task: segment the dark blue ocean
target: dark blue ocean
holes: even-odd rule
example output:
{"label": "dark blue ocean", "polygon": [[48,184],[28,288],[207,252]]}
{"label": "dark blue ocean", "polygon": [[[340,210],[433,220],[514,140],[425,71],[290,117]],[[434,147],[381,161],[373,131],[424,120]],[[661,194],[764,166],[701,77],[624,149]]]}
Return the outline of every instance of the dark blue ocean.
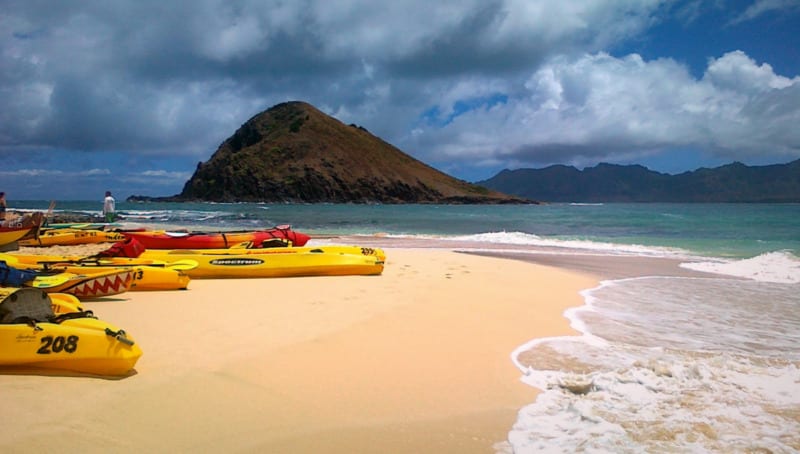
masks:
{"label": "dark blue ocean", "polygon": [[[521,380],[544,391],[522,409],[506,440],[494,446],[497,452],[757,452],[800,453],[800,204],[562,204],[514,206],[143,203],[117,203],[123,225],[202,230],[242,230],[289,224],[296,230],[321,237],[345,235],[351,242],[363,238],[413,239],[415,245],[478,251],[483,250],[557,254],[627,255],[678,258],[686,268],[717,273],[701,278],[656,275],[605,281],[583,292],[585,304],[564,314],[581,336],[533,340],[510,353],[510,361],[519,366]],[[75,202],[57,202],[56,212],[99,214],[101,201]],[[10,202],[10,209],[47,210],[49,201]],[[587,385],[587,394],[568,392],[569,384]]]}

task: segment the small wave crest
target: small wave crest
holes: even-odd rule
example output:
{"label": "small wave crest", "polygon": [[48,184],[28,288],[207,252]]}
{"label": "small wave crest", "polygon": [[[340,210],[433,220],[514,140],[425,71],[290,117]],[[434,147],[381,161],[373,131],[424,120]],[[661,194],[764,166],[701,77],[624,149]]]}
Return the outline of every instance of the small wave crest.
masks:
{"label": "small wave crest", "polygon": [[750,279],[762,282],[800,284],[800,259],[789,251],[775,251],[766,253],[747,259],[728,261],[714,261],[683,263],[679,266],[689,269]]}
{"label": "small wave crest", "polygon": [[687,251],[676,248],[649,246],[637,244],[625,244],[581,239],[551,238],[523,232],[507,232],[503,231],[449,237],[443,238],[455,241],[494,244],[501,244],[550,248],[566,252],[594,253],[608,255],[630,255],[656,257],[685,257],[690,255]]}
{"label": "small wave crest", "polygon": [[214,211],[209,210],[173,209],[163,210],[127,210],[121,213],[126,220],[144,223],[152,223],[161,227],[170,226],[196,228],[208,227],[215,228],[248,228],[250,223],[258,223],[260,219],[246,214],[229,211],[218,210]]}

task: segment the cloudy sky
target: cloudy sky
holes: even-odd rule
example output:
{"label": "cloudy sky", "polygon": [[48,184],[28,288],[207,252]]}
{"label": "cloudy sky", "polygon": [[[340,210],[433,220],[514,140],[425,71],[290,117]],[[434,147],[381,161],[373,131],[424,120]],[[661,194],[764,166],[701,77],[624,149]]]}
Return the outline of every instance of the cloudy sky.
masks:
{"label": "cloudy sky", "polygon": [[485,180],[505,168],[536,168],[565,163],[581,168],[602,162],[642,164],[660,172],[675,173],[739,161],[752,165],[784,163],[800,157],[800,0],[397,0],[390,2],[359,0],[306,0],[78,1],[0,0],[0,189],[13,199],[100,199],[107,188],[120,199],[132,194],[159,196],[179,193],[199,162],[208,160],[219,145],[250,117],[288,99],[306,101],[347,124],[356,123],[426,163],[466,181]]}

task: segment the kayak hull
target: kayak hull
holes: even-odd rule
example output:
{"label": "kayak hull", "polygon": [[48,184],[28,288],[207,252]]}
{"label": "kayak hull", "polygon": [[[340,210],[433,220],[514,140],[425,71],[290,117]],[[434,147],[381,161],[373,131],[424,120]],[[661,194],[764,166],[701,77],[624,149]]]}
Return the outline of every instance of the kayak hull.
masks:
{"label": "kayak hull", "polygon": [[102,273],[123,270],[132,272],[132,281],[129,291],[177,290],[183,290],[187,289],[191,278],[182,271],[175,270],[170,268],[149,266],[119,266],[91,265],[87,264],[85,265],[79,265],[55,266],[65,271],[76,274],[85,274]]}
{"label": "kayak hull", "polygon": [[239,243],[248,242],[260,243],[266,240],[273,239],[285,240],[296,246],[304,246],[309,239],[308,235],[285,228],[275,228],[267,230],[239,232],[171,232],[164,231],[122,232],[127,238],[134,238],[147,249],[209,249],[228,248]]}
{"label": "kayak hull", "polygon": [[3,246],[17,242],[22,238],[26,236],[34,227],[0,227],[0,246]]}
{"label": "kayak hull", "polygon": [[60,270],[79,275],[90,275],[96,273],[104,273],[127,270],[132,272],[133,281],[129,289],[131,291],[167,290],[180,290],[187,289],[191,278],[182,271],[197,265],[193,262],[167,263],[159,260],[113,257],[91,260],[78,256],[39,255],[31,254],[18,254],[0,254],[0,260],[4,259],[17,268],[34,269]]}
{"label": "kayak hull", "polygon": [[141,257],[168,261],[181,260],[193,260],[199,264],[196,268],[185,271],[192,279],[223,278],[263,278],[313,276],[376,275],[383,273],[384,259],[376,255],[314,251],[309,248],[299,252],[289,252],[292,248],[281,248],[282,253],[277,251],[263,252],[247,252],[243,253],[233,250],[210,252],[187,250],[146,250]]}
{"label": "kayak hull", "polygon": [[[45,370],[55,372],[70,372],[108,376],[121,376],[129,374],[142,354],[141,349],[129,335],[114,325],[93,317],[90,313],[82,312],[72,297],[58,294],[55,301],[42,291],[28,288],[0,288],[0,346],[0,370]],[[62,311],[53,311],[57,307]]]}
{"label": "kayak hull", "polygon": [[11,219],[0,221],[0,246],[3,246],[32,237],[36,236],[44,219],[43,213],[39,212],[36,212]]}
{"label": "kayak hull", "polygon": [[92,244],[122,241],[126,238],[122,233],[111,231],[80,229],[73,229],[66,228],[62,229],[50,229],[40,232],[37,238],[30,238],[19,241],[19,245],[29,247],[44,247],[60,245],[71,245]]}
{"label": "kayak hull", "polygon": [[129,290],[133,282],[133,271],[128,269],[114,270],[88,274],[79,274],[63,272],[47,276],[39,276],[24,285],[30,287],[37,288],[49,293],[67,293],[75,296],[82,300],[111,296],[123,293]]}
{"label": "kayak hull", "polygon": [[139,345],[129,345],[106,332],[106,328],[116,334],[120,330],[107,322],[91,318],[64,321],[60,324],[44,322],[33,326],[26,324],[0,324],[0,345],[4,345],[0,352],[0,368],[16,367],[68,371],[88,374],[117,376],[129,374],[142,354]]}

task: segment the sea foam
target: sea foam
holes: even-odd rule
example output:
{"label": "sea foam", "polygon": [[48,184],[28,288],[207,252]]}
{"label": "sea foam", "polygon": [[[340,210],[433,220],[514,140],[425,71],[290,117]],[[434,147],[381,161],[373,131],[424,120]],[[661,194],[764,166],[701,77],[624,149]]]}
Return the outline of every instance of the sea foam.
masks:
{"label": "sea foam", "polygon": [[[482,244],[525,246],[551,248],[546,252],[553,252],[554,249],[565,253],[599,254],[608,255],[630,255],[656,257],[689,257],[689,253],[684,250],[677,248],[615,243],[580,239],[560,239],[547,237],[521,232],[488,232],[477,234],[447,237],[446,240],[461,242],[472,242],[477,247]],[[542,252],[533,250],[530,252]]]}
{"label": "sea foam", "polygon": [[763,282],[784,283],[800,283],[800,259],[788,251],[777,251],[762,254],[748,259],[724,261],[724,260],[684,263],[680,265],[688,269],[751,279]]}
{"label": "sea foam", "polygon": [[549,451],[618,452],[791,452],[800,443],[799,394],[795,392],[800,382],[800,330],[795,284],[780,284],[738,279],[647,277],[609,281],[584,293],[587,305],[572,309],[565,314],[582,336],[536,339],[516,350],[511,357],[524,374],[521,380],[543,391],[534,403],[522,409],[505,445],[497,451],[520,453]]}

